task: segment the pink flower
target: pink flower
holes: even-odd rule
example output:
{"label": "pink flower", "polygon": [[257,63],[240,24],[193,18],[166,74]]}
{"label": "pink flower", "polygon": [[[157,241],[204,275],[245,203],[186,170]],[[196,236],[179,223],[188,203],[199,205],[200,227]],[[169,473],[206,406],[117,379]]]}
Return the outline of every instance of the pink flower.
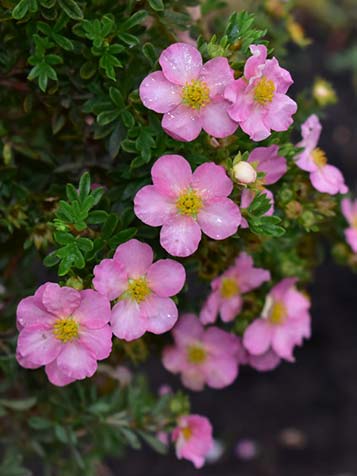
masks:
{"label": "pink flower", "polygon": [[241,339],[239,339],[238,361],[239,365],[248,365],[256,370],[263,372],[272,370],[276,368],[280,363],[281,359],[274,351],[270,349],[263,354],[259,355],[254,355],[248,352],[248,351],[243,345]]}
{"label": "pink flower", "polygon": [[192,461],[196,468],[201,468],[204,464],[206,456],[213,447],[212,426],[207,418],[199,415],[186,415],[180,417],[178,421],[178,426],[172,431],[172,439],[176,444],[176,453],[178,460],[183,458]]}
{"label": "pink flower", "polygon": [[270,280],[270,275],[269,271],[259,268],[255,268],[252,257],[243,252],[236,258],[234,265],[232,266],[220,276],[212,281],[211,285],[212,291],[202,309],[200,315],[200,319],[202,323],[206,324],[215,322],[219,312],[224,322],[232,321],[241,310],[243,302],[242,295],[257,288],[263,283]]}
{"label": "pink flower", "polygon": [[296,146],[304,149],[296,158],[296,163],[300,169],[310,172],[310,179],[312,184],[315,189],[322,193],[327,193],[333,195],[339,193],[343,194],[349,192],[343,176],[339,169],[334,166],[328,164],[326,156],[323,150],[317,147],[321,132],[322,127],[317,115],[311,115],[301,126],[303,140],[299,142]]}
{"label": "pink flower", "polygon": [[159,113],[163,113],[162,126],[166,133],[178,141],[191,141],[197,138],[203,128],[211,136],[218,138],[230,136],[235,132],[238,126],[228,115],[226,110],[229,104],[223,97],[223,93],[226,86],[234,81],[234,72],[230,67],[227,59],[223,57],[216,57],[203,65],[201,55],[195,47],[186,43],[174,43],[161,53],[159,60],[162,71],[157,71],[148,75],[142,82],[139,89],[140,98],[146,107]]}
{"label": "pink flower", "polygon": [[175,345],[165,347],[163,353],[163,364],[166,369],[174,373],[180,373],[183,385],[192,390],[198,391],[204,388],[205,382],[209,387],[216,388],[222,388],[232,384],[238,374],[238,362],[237,357],[239,342],[237,337],[216,327],[211,327],[206,330],[194,314],[185,314],[180,319],[172,332],[175,341]]}
{"label": "pink flower", "polygon": [[300,292],[295,288],[296,278],[286,278],[273,287],[267,298],[261,317],[252,322],[246,330],[243,337],[243,343],[245,347],[251,354],[260,356],[266,353],[267,351],[272,350],[281,358],[289,361],[294,361],[293,350],[296,345],[301,345],[304,338],[310,338],[310,317],[309,313],[310,303],[308,299]]}
{"label": "pink flower", "polygon": [[95,266],[93,284],[96,290],[111,300],[118,300],[112,309],[111,322],[114,335],[121,339],[129,341],[139,338],[147,331],[157,334],[161,334],[170,330],[176,322],[178,315],[177,307],[170,297],[176,295],[182,288],[186,278],[184,267],[179,263],[170,259],[164,259],[153,263],[153,252],[150,246],[135,239],[132,239],[118,247],[112,259],[103,259],[99,265]]}
{"label": "pink flower", "polygon": [[347,241],[354,253],[357,253],[357,199],[353,201],[347,198],[344,198],[341,203],[342,212],[348,223],[349,223],[350,227],[345,230],[345,236]]}
{"label": "pink flower", "polygon": [[47,376],[52,384],[60,386],[92,376],[97,368],[97,360],[103,360],[109,356],[112,346],[111,342],[112,332],[108,323],[110,319],[110,303],[106,298],[93,290],[78,291],[72,288],[60,286],[54,283],[46,283],[39,287],[34,296],[22,299],[17,308],[17,324],[20,332],[17,344],[17,357],[19,364],[27,368],[37,368],[44,365]]}
{"label": "pink flower", "polygon": [[139,190],[134,199],[134,212],[146,224],[152,226],[162,226],[160,237],[161,246],[173,256],[187,257],[197,250],[201,237],[201,230],[212,239],[222,240],[236,233],[241,220],[241,216],[238,206],[227,197],[232,191],[233,183],[226,174],[224,168],[213,163],[205,163],[199,166],[193,174],[189,163],[181,155],[164,155],[157,160],[151,170],[153,185],[148,185]]}
{"label": "pink flower", "polygon": [[243,77],[227,85],[223,96],[232,104],[227,111],[231,118],[238,123],[245,133],[249,134],[250,138],[255,141],[260,141],[267,138],[272,131],[286,131],[293,122],[292,116],[297,110],[297,104],[285,94],[293,82],[289,72],[280,67],[276,58],[267,59],[267,48],[263,45],[251,45],[250,50],[253,56],[248,59],[245,65]]}

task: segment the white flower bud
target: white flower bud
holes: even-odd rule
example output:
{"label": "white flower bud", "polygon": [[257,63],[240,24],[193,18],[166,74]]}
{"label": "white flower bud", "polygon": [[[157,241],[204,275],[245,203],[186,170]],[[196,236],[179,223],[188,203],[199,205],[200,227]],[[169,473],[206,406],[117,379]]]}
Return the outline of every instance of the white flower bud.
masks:
{"label": "white flower bud", "polygon": [[255,182],[257,178],[257,174],[255,169],[254,168],[250,163],[245,161],[240,161],[242,162],[239,162],[233,166],[233,173],[236,180],[240,183],[246,185],[250,184]]}

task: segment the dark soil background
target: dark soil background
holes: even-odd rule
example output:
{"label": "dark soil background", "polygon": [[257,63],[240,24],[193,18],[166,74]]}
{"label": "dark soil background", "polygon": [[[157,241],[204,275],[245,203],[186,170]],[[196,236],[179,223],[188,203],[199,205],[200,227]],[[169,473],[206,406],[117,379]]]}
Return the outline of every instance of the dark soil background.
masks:
{"label": "dark soil background", "polygon": [[[187,461],[178,461],[173,453],[166,457],[158,455],[148,449],[140,452],[129,452],[123,460],[109,462],[113,475],[140,476],[147,474],[153,476],[357,476],[357,470],[357,311],[357,275],[346,268],[335,266],[329,257],[317,272],[314,285],[310,289],[312,295],[313,337],[296,354],[296,364],[283,364],[273,372],[263,374],[244,368],[234,385],[223,391],[208,390],[202,393],[192,395],[192,411],[210,416],[217,435],[224,441],[225,451],[220,459],[198,471]],[[352,191],[356,192],[357,162],[356,106],[351,72],[335,73],[328,67],[331,56],[338,50],[342,51],[351,40],[344,32],[331,33],[328,28],[316,32],[316,21],[310,32],[308,19],[305,25],[309,36],[314,39],[314,44],[303,50],[293,49],[289,68],[295,80],[293,95],[313,82],[315,75],[325,77],[332,82],[339,96],[339,103],[327,109],[321,145],[326,151],[330,161],[341,168]],[[238,459],[234,450],[237,440],[252,439],[257,447],[257,455],[248,461]],[[158,361],[149,369],[153,386],[168,382],[178,389],[179,381],[165,372]]]}

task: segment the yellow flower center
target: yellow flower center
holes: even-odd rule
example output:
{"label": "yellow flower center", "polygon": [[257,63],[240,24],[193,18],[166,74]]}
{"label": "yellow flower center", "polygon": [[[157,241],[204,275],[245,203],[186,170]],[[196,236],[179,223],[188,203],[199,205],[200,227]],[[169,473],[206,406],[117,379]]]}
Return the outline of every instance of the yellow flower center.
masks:
{"label": "yellow flower center", "polygon": [[317,166],[322,167],[326,165],[327,163],[327,158],[325,153],[322,149],[318,148],[315,148],[312,152],[312,157],[314,162]]}
{"label": "yellow flower center", "polygon": [[53,328],[53,333],[57,339],[65,343],[75,340],[79,337],[79,324],[71,317],[60,319],[55,321]]}
{"label": "yellow flower center", "polygon": [[222,283],[220,289],[220,293],[223,298],[228,299],[232,298],[233,297],[238,294],[239,294],[239,286],[236,280],[236,279],[227,277],[222,279]]}
{"label": "yellow flower center", "polygon": [[268,80],[265,76],[263,76],[255,87],[254,92],[254,97],[255,101],[262,105],[267,105],[267,104],[272,102],[274,96],[275,90],[275,86],[273,81],[272,80]]}
{"label": "yellow flower center", "polygon": [[187,354],[187,358],[190,363],[195,364],[199,364],[203,363],[206,359],[207,355],[206,351],[201,345],[197,344],[193,344],[189,346],[188,345]]}
{"label": "yellow flower center", "polygon": [[147,281],[145,277],[142,277],[132,280],[129,281],[129,285],[127,291],[128,294],[130,298],[138,303],[140,303],[145,300],[148,295],[150,295],[151,291],[147,283]]}
{"label": "yellow flower center", "polygon": [[209,93],[209,89],[206,83],[202,81],[197,80],[193,80],[186,83],[182,90],[182,100],[184,104],[194,109],[199,109],[206,106],[210,102]]}
{"label": "yellow flower center", "polygon": [[187,426],[187,427],[182,428],[181,432],[185,440],[189,440],[190,439],[192,435],[192,431],[190,427]]}
{"label": "yellow flower center", "polygon": [[180,195],[176,202],[176,208],[180,214],[189,216],[196,217],[202,206],[202,200],[195,190],[188,190]]}
{"label": "yellow flower center", "polygon": [[272,307],[269,314],[269,319],[272,324],[279,325],[283,323],[287,315],[287,310],[284,304],[280,302],[275,302],[272,306]]}

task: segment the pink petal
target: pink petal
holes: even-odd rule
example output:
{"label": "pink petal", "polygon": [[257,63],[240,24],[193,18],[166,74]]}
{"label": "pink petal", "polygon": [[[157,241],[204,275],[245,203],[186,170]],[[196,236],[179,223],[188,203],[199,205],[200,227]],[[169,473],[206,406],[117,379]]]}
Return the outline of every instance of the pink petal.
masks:
{"label": "pink petal", "polygon": [[237,359],[232,356],[228,356],[224,357],[215,357],[211,359],[205,364],[206,376],[207,383],[210,387],[220,389],[232,384],[236,378],[238,374],[238,368]]}
{"label": "pink petal", "polygon": [[147,316],[147,330],[155,334],[162,334],[172,329],[176,322],[178,317],[178,311],[173,299],[151,295],[141,305],[142,312]]}
{"label": "pink petal", "polygon": [[195,341],[201,340],[204,333],[204,329],[202,325],[198,319],[195,314],[183,314],[179,319],[172,332],[175,341],[178,346],[183,348]]}
{"label": "pink petal", "polygon": [[344,216],[347,221],[351,224],[355,220],[353,219],[357,219],[357,200],[352,200],[348,198],[344,198],[341,202],[341,209]]}
{"label": "pink petal", "polygon": [[182,384],[187,388],[193,391],[199,391],[203,390],[205,383],[205,375],[203,374],[201,369],[192,367],[183,371],[181,376]]}
{"label": "pink petal", "polygon": [[186,257],[192,255],[197,250],[201,237],[201,233],[200,226],[190,217],[179,215],[173,218],[163,225],[160,235],[160,242],[162,247],[169,253],[174,256]]}
{"label": "pink petal", "polygon": [[201,197],[207,200],[216,197],[227,197],[232,192],[233,186],[233,182],[227,175],[226,171],[223,166],[216,165],[212,162],[207,162],[197,167],[193,174],[192,187],[198,191]]}
{"label": "pink petal", "polygon": [[20,366],[27,369],[36,369],[42,366],[40,365],[42,364],[34,364],[30,359],[23,357],[17,350],[16,355],[16,359]]}
{"label": "pink petal", "polygon": [[311,173],[310,176],[311,182],[315,189],[322,193],[327,193],[333,195],[339,193],[343,194],[348,192],[348,188],[345,184],[343,176],[339,169],[334,166],[330,165],[326,165]]}
{"label": "pink petal", "polygon": [[200,321],[205,325],[213,323],[216,321],[218,315],[220,302],[219,292],[212,292],[209,296],[207,300],[206,300],[200,313]]}
{"label": "pink petal", "polygon": [[263,74],[268,80],[272,80],[274,84],[276,89],[276,93],[281,94],[285,94],[289,88],[294,82],[289,72],[285,69],[280,66],[278,61],[275,57],[266,61]]}
{"label": "pink petal", "polygon": [[266,125],[270,128],[275,131],[286,131],[290,126],[293,122],[293,118],[291,116],[296,113],[297,109],[297,104],[289,97],[284,94],[280,94],[276,93],[271,104],[269,106],[269,112],[267,116],[264,121]]}
{"label": "pink petal", "polygon": [[234,72],[229,65],[227,58],[221,57],[217,57],[210,60],[204,64],[201,70],[199,79],[207,84],[210,92],[210,97],[213,98],[218,94],[223,95],[225,87],[234,81]]}
{"label": "pink petal", "polygon": [[354,253],[357,253],[357,229],[355,228],[347,228],[344,233],[345,233],[346,240],[349,245]]}
{"label": "pink petal", "polygon": [[265,63],[267,56],[267,49],[265,45],[250,45],[250,49],[252,56],[246,61],[244,69],[244,74],[245,78],[249,79],[258,75],[259,75],[261,68],[258,67],[261,66]]}
{"label": "pink petal", "polygon": [[55,283],[48,283],[44,289],[42,301],[47,310],[57,316],[63,317],[67,317],[71,315],[79,305],[81,299],[79,291],[69,287],[61,287]]}
{"label": "pink petal", "polygon": [[76,341],[65,344],[62,351],[57,358],[57,365],[60,371],[69,378],[79,380],[93,376],[93,375],[97,369],[97,362],[94,354],[85,347],[81,345],[79,341]]}
{"label": "pink petal", "polygon": [[201,116],[202,128],[210,135],[217,138],[224,138],[233,135],[238,127],[238,123],[232,120],[227,111],[230,106],[229,102],[220,97],[213,100],[205,107],[201,110]]}
{"label": "pink petal", "polygon": [[17,322],[21,327],[41,325],[43,326],[47,326],[52,324],[56,318],[54,315],[47,312],[39,301],[34,296],[30,296],[21,300],[17,308]]}
{"label": "pink petal", "polygon": [[69,384],[75,381],[77,379],[73,378],[70,378],[59,369],[56,360],[46,365],[45,370],[45,371],[50,382],[54,385],[59,386],[61,387]]}
{"label": "pink petal", "polygon": [[95,356],[97,360],[102,360],[106,358],[110,355],[112,347],[112,331],[110,325],[106,325],[99,329],[87,329],[82,327],[80,330],[80,338],[79,343],[84,346],[92,352]]}
{"label": "pink petal", "polygon": [[292,352],[296,343],[296,336],[293,335],[292,329],[289,328],[289,324],[284,325],[275,327],[272,337],[271,346],[277,355],[282,358],[291,362],[295,361]]}
{"label": "pink petal", "polygon": [[224,358],[228,356],[236,356],[238,352],[239,348],[239,342],[238,338],[234,335],[230,333],[216,327],[209,327],[205,332],[202,340],[206,348],[209,352],[212,357],[219,357]]}
{"label": "pink petal", "polygon": [[228,114],[234,121],[239,122],[244,121],[248,119],[251,113],[253,107],[253,96],[247,92],[250,91],[246,81],[242,77],[231,84],[227,86],[224,93],[224,97],[231,105],[227,110]]}
{"label": "pink petal", "polygon": [[130,278],[135,278],[145,274],[147,270],[153,261],[153,252],[151,247],[147,244],[135,239],[132,239],[127,242],[118,246],[114,255],[114,260],[117,260],[124,268]]}
{"label": "pink petal", "polygon": [[266,113],[265,109],[261,106],[256,104],[251,107],[250,114],[245,120],[240,122],[240,125],[243,131],[250,136],[253,141],[260,141],[266,139],[271,134],[270,127],[267,126],[265,120]]}
{"label": "pink petal", "polygon": [[182,88],[168,81],[160,70],[155,72],[150,74],[144,79],[140,85],[139,90],[140,97],[144,105],[148,108],[158,113],[165,113],[169,111],[182,102],[182,96],[181,94]]}
{"label": "pink petal", "polygon": [[152,226],[161,226],[166,221],[175,213],[176,209],[174,201],[167,196],[159,192],[156,187],[152,185],[148,185],[138,191],[134,199],[134,211],[137,217],[146,224]]}
{"label": "pink petal", "polygon": [[202,65],[202,57],[198,50],[194,47],[185,43],[176,43],[171,45],[162,52],[159,59],[159,62],[166,79],[175,84],[184,85],[185,83],[198,78]]}
{"label": "pink petal", "polygon": [[248,162],[257,164],[257,172],[265,172],[264,183],[267,185],[275,183],[286,173],[287,169],[287,162],[285,158],[278,155],[279,148],[277,145],[273,145],[269,147],[259,147],[254,149],[249,155]]}
{"label": "pink petal", "polygon": [[240,289],[243,294],[257,288],[263,284],[271,279],[270,271],[260,268],[255,268],[253,261],[251,257],[245,253],[241,253],[239,257],[237,258],[235,263],[237,268]]}
{"label": "pink petal", "polygon": [[162,363],[165,369],[173,373],[178,373],[182,371],[186,367],[187,363],[186,358],[186,353],[184,350],[174,346],[166,346],[163,351],[162,358]]}
{"label": "pink petal", "polygon": [[22,329],[18,337],[17,346],[17,351],[30,365],[45,365],[53,361],[58,355],[61,350],[62,346],[61,342],[55,337],[52,331],[39,326],[34,327],[26,327]]}
{"label": "pink petal", "polygon": [[162,126],[165,132],[174,139],[179,141],[190,142],[196,139],[199,135],[202,129],[202,121],[198,110],[190,108],[185,105],[180,105],[171,111],[163,115],[162,122]]}
{"label": "pink petal", "polygon": [[94,267],[93,274],[94,272],[93,284],[94,288],[101,294],[105,296],[110,300],[114,300],[122,294],[127,287],[128,277],[127,273],[123,265],[118,260],[110,259],[103,259],[99,264]]}
{"label": "pink petal", "polygon": [[303,123],[301,128],[303,140],[297,144],[297,147],[302,147],[306,148],[311,151],[316,147],[319,141],[320,136],[322,128],[321,124],[318,117],[314,114],[307,118],[307,120]]}
{"label": "pink petal", "polygon": [[287,294],[292,287],[297,283],[297,278],[284,278],[284,279],[274,286],[270,292],[270,294],[275,301],[281,301],[286,302],[286,298]]}
{"label": "pink petal", "polygon": [[191,166],[185,158],[179,155],[170,154],[162,156],[156,161],[152,168],[151,173],[154,185],[160,194],[176,199],[179,194],[190,186],[192,179],[192,173]]}
{"label": "pink petal", "polygon": [[81,291],[81,302],[79,306],[73,314],[76,320],[82,325],[90,329],[97,329],[101,328],[110,321],[111,313],[110,303],[107,297],[91,289]]}
{"label": "pink petal", "polygon": [[140,337],[147,331],[147,318],[141,310],[138,304],[130,300],[120,300],[112,309],[111,325],[113,334],[119,338],[127,341],[131,341]]}
{"label": "pink petal", "polygon": [[268,350],[267,352],[261,355],[256,356],[252,355],[249,356],[249,365],[259,371],[269,371],[275,369],[279,365],[281,360],[279,356],[272,350]]}
{"label": "pink petal", "polygon": [[238,295],[230,299],[222,299],[221,305],[220,308],[220,315],[223,322],[229,322],[233,321],[235,317],[239,314],[242,308],[243,302],[242,298]]}
{"label": "pink petal", "polygon": [[263,319],[260,318],[255,320],[249,325],[244,334],[243,339],[243,345],[251,354],[256,355],[260,355],[265,353],[269,349],[271,341],[272,335],[272,330],[270,325]]}
{"label": "pink petal", "polygon": [[183,287],[186,277],[185,269],[181,264],[176,261],[169,259],[163,259],[152,264],[148,270],[147,275],[149,286],[159,297],[169,297],[178,294]]}
{"label": "pink petal", "polygon": [[236,233],[241,221],[241,215],[238,206],[231,200],[227,198],[218,198],[206,204],[198,214],[198,222],[201,227],[203,232],[212,239],[221,240],[231,236]]}
{"label": "pink petal", "polygon": [[297,166],[301,169],[309,172],[313,172],[319,169],[317,165],[314,161],[311,152],[312,151],[306,150],[298,154],[295,159]]}

